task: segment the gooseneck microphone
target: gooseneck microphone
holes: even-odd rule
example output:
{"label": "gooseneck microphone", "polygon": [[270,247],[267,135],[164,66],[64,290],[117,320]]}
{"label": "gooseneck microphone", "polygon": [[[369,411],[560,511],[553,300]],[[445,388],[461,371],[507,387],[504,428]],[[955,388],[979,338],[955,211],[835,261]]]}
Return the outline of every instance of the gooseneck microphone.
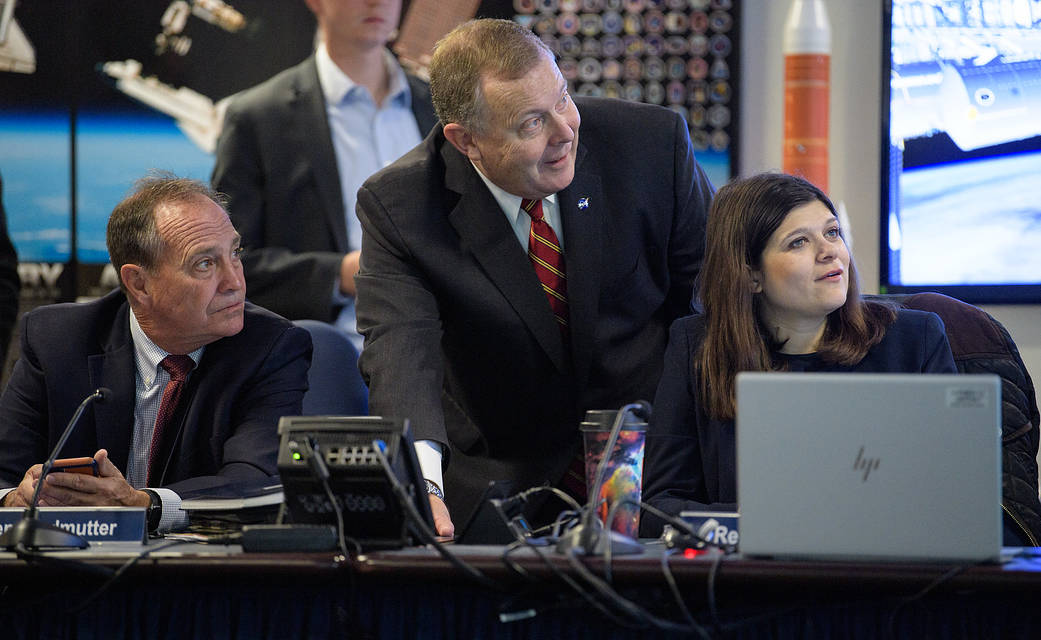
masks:
{"label": "gooseneck microphone", "polygon": [[556,547],[558,552],[568,552],[573,551],[587,555],[596,555],[605,553],[605,547],[610,546],[614,553],[639,553],[643,550],[638,543],[609,529],[611,523],[601,524],[597,515],[597,508],[605,474],[618,437],[628,414],[649,423],[652,410],[649,402],[642,400],[622,406],[618,411],[600,460],[591,486],[587,487],[588,501],[582,513],[580,522],[560,538]]}
{"label": "gooseneck microphone", "polygon": [[102,387],[97,389],[83,400],[77,408],[50,454],[43,464],[29,507],[25,509],[22,519],[0,535],[0,547],[26,554],[32,550],[73,548],[86,549],[90,544],[81,537],[56,526],[40,522],[37,515],[39,495],[45,479],[66,442],[88,406],[93,402],[103,402],[113,396],[110,389]]}

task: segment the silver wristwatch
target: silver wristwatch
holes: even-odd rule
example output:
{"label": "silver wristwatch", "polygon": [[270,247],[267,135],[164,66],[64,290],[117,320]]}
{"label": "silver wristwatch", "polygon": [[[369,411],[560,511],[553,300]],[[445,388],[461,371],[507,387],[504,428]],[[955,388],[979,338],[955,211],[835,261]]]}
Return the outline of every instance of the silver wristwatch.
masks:
{"label": "silver wristwatch", "polygon": [[427,493],[433,495],[439,499],[443,501],[444,499],[444,495],[442,489],[435,483],[429,479],[425,479]]}

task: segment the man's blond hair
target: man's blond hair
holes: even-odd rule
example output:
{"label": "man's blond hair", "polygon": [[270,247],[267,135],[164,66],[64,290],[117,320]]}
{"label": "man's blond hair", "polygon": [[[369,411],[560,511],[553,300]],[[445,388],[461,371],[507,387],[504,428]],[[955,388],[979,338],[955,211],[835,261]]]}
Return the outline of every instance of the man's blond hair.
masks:
{"label": "man's blond hair", "polygon": [[461,24],[446,35],[436,44],[430,67],[430,87],[433,104],[437,115],[443,124],[456,123],[474,131],[481,131],[489,124],[481,88],[483,78],[488,77],[504,80],[513,80],[521,78],[534,68],[546,57],[553,59],[552,51],[529,29],[509,20],[493,19],[478,19]]}

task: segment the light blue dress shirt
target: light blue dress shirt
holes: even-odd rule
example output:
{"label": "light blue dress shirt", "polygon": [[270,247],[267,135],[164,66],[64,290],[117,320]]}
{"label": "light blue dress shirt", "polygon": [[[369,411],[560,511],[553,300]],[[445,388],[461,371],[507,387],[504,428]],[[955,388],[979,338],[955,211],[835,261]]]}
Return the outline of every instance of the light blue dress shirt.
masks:
{"label": "light blue dress shirt", "polygon": [[[356,213],[356,201],[358,189],[368,177],[396,160],[421,142],[422,137],[411,107],[411,95],[405,73],[389,51],[384,51],[384,63],[390,78],[390,88],[382,105],[377,105],[368,89],[349,78],[332,60],[323,43],[316,52],[316,62],[319,81],[326,103],[326,110],[341,183],[349,251],[361,250],[361,226]],[[341,294],[338,281],[332,293],[334,304],[344,305],[335,324],[349,334],[356,348],[361,351],[363,339],[357,331],[354,298]]]}

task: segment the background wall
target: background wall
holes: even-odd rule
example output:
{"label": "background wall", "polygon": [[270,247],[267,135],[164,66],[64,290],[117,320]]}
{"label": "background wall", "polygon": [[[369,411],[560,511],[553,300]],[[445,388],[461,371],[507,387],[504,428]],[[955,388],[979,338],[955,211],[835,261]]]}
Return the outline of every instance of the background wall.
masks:
{"label": "background wall", "polygon": [[[864,292],[878,292],[879,272],[879,248],[880,110],[882,3],[862,0],[826,0],[832,31],[830,124],[830,195],[835,202],[844,202],[851,220],[853,244]],[[744,0],[742,6],[743,19],[739,173],[746,175],[760,171],[780,169],[783,131],[783,67],[782,42],[784,23],[791,0]],[[983,308],[1004,324],[1015,339],[1036,387],[1041,373],[1041,305],[992,305]]]}

